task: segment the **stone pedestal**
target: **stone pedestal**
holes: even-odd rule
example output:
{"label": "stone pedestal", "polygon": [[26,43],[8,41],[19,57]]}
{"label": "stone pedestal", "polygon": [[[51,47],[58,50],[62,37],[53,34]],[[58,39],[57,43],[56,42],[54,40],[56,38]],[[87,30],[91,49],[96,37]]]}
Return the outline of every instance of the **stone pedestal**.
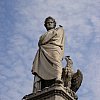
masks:
{"label": "stone pedestal", "polygon": [[72,96],[71,95],[65,87],[62,87],[64,86],[60,84],[56,84],[54,85],[53,86],[44,88],[42,91],[38,91],[37,93],[32,93],[23,97],[23,100],[78,100],[76,99]]}

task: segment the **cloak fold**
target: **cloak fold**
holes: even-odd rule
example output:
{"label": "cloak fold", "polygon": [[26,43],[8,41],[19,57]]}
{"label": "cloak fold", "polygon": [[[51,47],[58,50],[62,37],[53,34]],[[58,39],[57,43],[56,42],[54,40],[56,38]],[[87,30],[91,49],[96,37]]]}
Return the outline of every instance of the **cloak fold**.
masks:
{"label": "cloak fold", "polygon": [[32,71],[33,75],[35,73],[43,79],[46,80],[48,80],[56,78],[60,75],[62,74],[62,64],[61,62],[63,57],[64,51],[64,31],[62,27],[59,27],[55,29],[52,29],[47,32],[41,36],[39,41],[40,43],[40,45],[35,57],[34,61],[33,62]]}

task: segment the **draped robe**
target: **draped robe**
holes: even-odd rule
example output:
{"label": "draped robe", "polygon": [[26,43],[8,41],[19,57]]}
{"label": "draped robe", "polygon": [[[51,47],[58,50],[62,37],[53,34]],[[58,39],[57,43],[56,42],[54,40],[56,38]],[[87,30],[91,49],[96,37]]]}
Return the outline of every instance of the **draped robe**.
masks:
{"label": "draped robe", "polygon": [[32,73],[35,75],[36,74],[41,78],[45,80],[49,80],[61,77],[62,71],[62,62],[61,62],[63,57],[64,51],[64,32],[63,27],[59,27],[55,29],[52,29],[48,31],[40,37],[39,43],[40,45],[35,57],[34,62],[33,60]]}

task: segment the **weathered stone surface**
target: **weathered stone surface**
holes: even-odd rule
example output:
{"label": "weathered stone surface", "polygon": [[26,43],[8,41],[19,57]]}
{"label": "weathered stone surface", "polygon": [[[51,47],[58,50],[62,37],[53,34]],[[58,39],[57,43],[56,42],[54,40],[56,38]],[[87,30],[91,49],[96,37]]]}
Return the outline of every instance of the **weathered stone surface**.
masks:
{"label": "weathered stone surface", "polygon": [[43,89],[43,90],[36,93],[31,93],[33,94],[26,95],[26,98],[25,96],[23,100],[77,100],[71,96],[66,89],[67,88],[64,88],[62,84],[56,84],[52,86],[48,88],[48,87]]}

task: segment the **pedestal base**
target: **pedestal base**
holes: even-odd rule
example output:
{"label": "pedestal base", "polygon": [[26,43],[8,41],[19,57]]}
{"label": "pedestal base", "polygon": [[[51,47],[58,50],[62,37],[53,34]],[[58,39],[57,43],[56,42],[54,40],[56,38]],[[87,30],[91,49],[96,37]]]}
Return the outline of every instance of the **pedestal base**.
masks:
{"label": "pedestal base", "polygon": [[60,84],[57,84],[53,85],[54,86],[44,88],[43,90],[36,93],[32,93],[23,97],[23,100],[76,100],[78,99],[72,96],[71,95],[66,88],[62,87],[64,86]]}

